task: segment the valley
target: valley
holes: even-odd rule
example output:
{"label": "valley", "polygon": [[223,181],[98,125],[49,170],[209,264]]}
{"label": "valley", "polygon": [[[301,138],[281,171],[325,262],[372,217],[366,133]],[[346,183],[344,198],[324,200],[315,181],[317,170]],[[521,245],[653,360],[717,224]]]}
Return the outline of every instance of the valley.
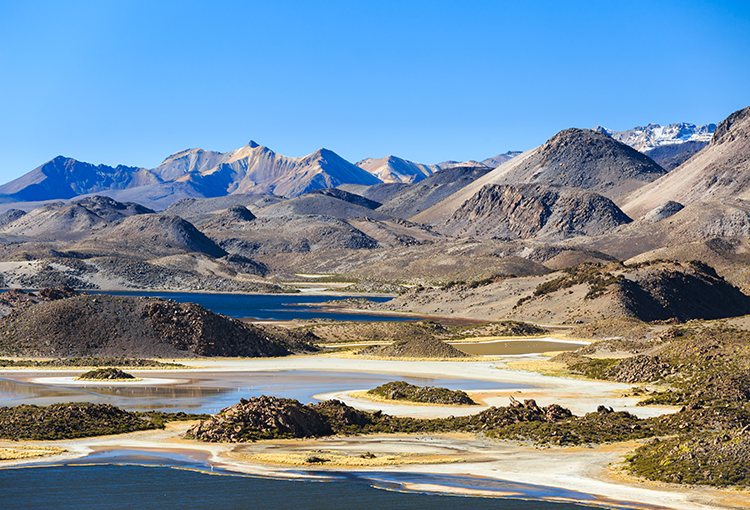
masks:
{"label": "valley", "polygon": [[229,153],[190,149],[170,155],[156,168],[94,165],[59,156],[0,188],[0,324],[0,451],[8,451],[3,467],[84,461],[101,449],[191,453],[207,458],[201,469],[297,478],[300,465],[324,477],[355,468],[424,477],[419,484],[434,492],[494,496],[470,484],[446,485],[440,477],[447,474],[535,485],[540,490],[576,492],[569,500],[623,508],[728,508],[748,505],[750,402],[750,211],[744,174],[750,159],[750,106],[713,125],[646,125],[626,131],[565,128],[534,149],[470,161],[421,164],[391,155],[350,163],[327,148],[293,159],[253,142]]}

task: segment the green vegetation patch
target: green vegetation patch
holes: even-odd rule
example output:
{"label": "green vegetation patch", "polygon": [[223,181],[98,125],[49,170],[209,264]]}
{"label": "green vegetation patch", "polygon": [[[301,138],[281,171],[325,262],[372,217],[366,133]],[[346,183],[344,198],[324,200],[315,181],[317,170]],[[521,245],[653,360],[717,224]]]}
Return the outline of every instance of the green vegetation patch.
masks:
{"label": "green vegetation patch", "polygon": [[172,421],[199,420],[210,418],[207,414],[167,413],[155,411],[143,412],[129,412],[108,404],[78,403],[53,404],[48,406],[24,405],[13,407],[0,407],[0,439],[19,440],[59,440],[98,436],[164,428],[165,423]]}
{"label": "green vegetation patch", "polygon": [[155,424],[135,413],[128,412],[107,404],[77,403],[67,403],[65,404],[55,404],[45,407],[27,405],[0,408],[0,438],[15,440],[57,440],[125,433],[158,428]]}
{"label": "green vegetation patch", "polygon": [[429,386],[425,387],[413,385],[403,381],[393,381],[382,385],[367,392],[370,394],[375,395],[388,400],[398,400],[421,403],[426,403],[440,405],[477,405],[466,392],[459,390],[451,390],[447,388]]}
{"label": "green vegetation patch", "polygon": [[648,479],[671,483],[722,486],[732,485],[747,488],[750,484],[750,436],[745,428],[724,431],[706,432],[664,440],[655,440],[649,444],[639,447],[626,464],[626,469],[633,474]]}

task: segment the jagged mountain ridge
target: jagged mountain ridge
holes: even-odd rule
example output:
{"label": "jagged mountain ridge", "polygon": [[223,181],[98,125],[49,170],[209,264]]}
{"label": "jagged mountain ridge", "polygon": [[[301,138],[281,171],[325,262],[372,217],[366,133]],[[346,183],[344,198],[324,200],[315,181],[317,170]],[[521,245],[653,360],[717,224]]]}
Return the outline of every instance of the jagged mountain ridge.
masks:
{"label": "jagged mountain ridge", "polygon": [[119,201],[135,201],[163,209],[179,199],[217,197],[235,193],[265,193],[293,197],[315,189],[333,188],[344,183],[371,185],[381,182],[378,178],[345,160],[332,151],[321,149],[305,157],[293,158],[280,155],[252,141],[246,146],[227,153],[190,149],[173,154],[154,169],[119,166],[94,165],[59,156],[23,176],[0,187],[0,199],[6,202],[28,202],[69,199],[92,194],[107,195]]}
{"label": "jagged mountain ridge", "polygon": [[682,122],[665,126],[652,123],[645,126],[639,126],[625,131],[614,131],[598,125],[594,130],[607,134],[613,138],[642,152],[646,152],[665,145],[676,145],[688,142],[699,142],[708,143],[717,128],[716,124],[696,125]]}
{"label": "jagged mountain ridge", "polygon": [[662,177],[634,192],[622,206],[624,212],[634,218],[639,217],[655,207],[668,201],[673,201],[686,206],[693,203],[721,200],[750,200],[750,106],[732,114],[719,124],[708,146],[683,164]]}
{"label": "jagged mountain ridge", "polygon": [[246,146],[224,155],[219,164],[208,169],[191,171],[178,178],[176,182],[193,182],[208,198],[235,193],[265,193],[291,197],[295,197],[315,189],[332,188],[344,183],[350,183],[371,185],[381,182],[376,177],[345,160],[332,151],[325,149],[321,149],[307,156],[295,158],[279,155],[268,148],[252,142]]}

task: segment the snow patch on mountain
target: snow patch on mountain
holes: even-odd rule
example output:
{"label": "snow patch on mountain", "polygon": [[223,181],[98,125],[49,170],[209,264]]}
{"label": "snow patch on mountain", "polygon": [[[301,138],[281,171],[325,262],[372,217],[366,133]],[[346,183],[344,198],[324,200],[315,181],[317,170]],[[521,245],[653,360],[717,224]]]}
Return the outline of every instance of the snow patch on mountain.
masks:
{"label": "snow patch on mountain", "polygon": [[640,126],[624,131],[615,131],[599,126],[595,127],[595,131],[603,132],[615,139],[632,147],[641,152],[647,152],[659,146],[681,144],[687,142],[709,142],[716,128],[716,124],[708,124],[699,126],[684,122],[663,126],[651,123],[646,126]]}

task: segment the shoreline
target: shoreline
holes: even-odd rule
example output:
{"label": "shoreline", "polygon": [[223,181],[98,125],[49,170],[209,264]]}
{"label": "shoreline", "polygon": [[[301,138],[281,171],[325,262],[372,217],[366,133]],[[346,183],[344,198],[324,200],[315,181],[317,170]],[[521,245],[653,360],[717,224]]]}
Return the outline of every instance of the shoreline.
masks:
{"label": "shoreline", "polygon": [[[496,441],[474,436],[447,434],[340,436],[306,440],[266,441],[238,444],[203,443],[181,439],[180,434],[190,426],[190,422],[173,422],[164,430],[136,432],[129,434],[60,441],[0,441],[0,446],[54,446],[68,450],[67,454],[24,461],[2,462],[0,467],[59,464],[78,459],[95,462],[97,452],[104,450],[158,452],[181,451],[206,457],[211,467],[254,476],[311,476],[300,472],[300,466],[284,466],[245,461],[229,456],[233,452],[251,453],[269,449],[278,453],[327,449],[357,454],[369,450],[377,455],[392,452],[420,452],[438,456],[451,455],[462,458],[462,462],[347,468],[311,464],[310,472],[321,473],[386,471],[393,474],[417,473],[427,476],[466,476],[575,491],[596,497],[596,502],[633,502],[628,508],[653,508],[652,502],[663,502],[662,508],[693,510],[709,507],[733,509],[732,500],[740,501],[740,505],[750,506],[750,494],[715,489],[659,486],[617,478],[612,470],[639,442],[572,448],[542,448],[527,444]],[[541,406],[557,403],[579,415],[594,411],[601,403],[642,416],[665,414],[673,409],[634,406],[638,399],[621,395],[632,385],[617,383],[546,376],[538,373],[507,368],[506,362],[514,358],[466,361],[355,360],[321,356],[296,356],[285,358],[224,359],[180,360],[186,366],[166,373],[171,380],[207,372],[214,378],[224,373],[252,378],[254,372],[295,371],[312,376],[317,371],[356,375],[365,373],[506,383],[512,385],[499,390],[479,390],[486,405],[507,405],[510,395],[519,400],[534,399]],[[470,414],[481,411],[481,407],[415,406],[394,404],[392,408],[379,403],[352,402],[348,394],[357,387],[342,378],[341,390],[320,396],[339,398],[350,405],[365,410],[381,410],[389,414],[421,417],[456,415],[464,409]],[[430,483],[429,491],[455,493],[456,488]],[[424,483],[411,488],[425,489]],[[528,359],[543,359],[539,355]],[[486,496],[478,492],[470,495]]]}
{"label": "shoreline", "polygon": [[[39,458],[0,462],[0,469],[21,469],[29,467],[61,467],[78,464],[129,464],[191,469],[208,474],[222,474],[304,480],[325,479],[342,472],[361,478],[378,487],[378,483],[397,483],[406,491],[484,497],[568,502],[614,508],[692,510],[711,508],[736,508],[750,504],[750,493],[724,489],[671,486],[624,478],[615,471],[625,455],[640,443],[635,442],[601,445],[594,448],[540,448],[507,442],[492,441],[461,434],[418,435],[399,434],[335,437],[303,440],[274,440],[235,444],[189,441],[178,437],[192,422],[172,422],[163,430],[73,440],[34,442],[13,442],[15,446],[52,446],[69,450],[63,454]],[[239,458],[237,453],[249,450],[318,451],[322,448],[344,451],[348,448],[378,452],[376,448],[402,451],[418,447],[436,457],[444,455],[444,449],[466,458],[448,462],[367,466],[338,466],[312,465],[306,470],[300,466],[260,462]],[[526,490],[500,490],[496,488],[510,484],[524,486]],[[123,460],[118,454],[144,457],[141,462]],[[557,492],[580,495],[580,499],[568,497],[550,497]],[[11,442],[0,440],[0,449]],[[185,458],[194,464],[185,467]],[[164,459],[173,459],[172,464],[165,463]]]}

